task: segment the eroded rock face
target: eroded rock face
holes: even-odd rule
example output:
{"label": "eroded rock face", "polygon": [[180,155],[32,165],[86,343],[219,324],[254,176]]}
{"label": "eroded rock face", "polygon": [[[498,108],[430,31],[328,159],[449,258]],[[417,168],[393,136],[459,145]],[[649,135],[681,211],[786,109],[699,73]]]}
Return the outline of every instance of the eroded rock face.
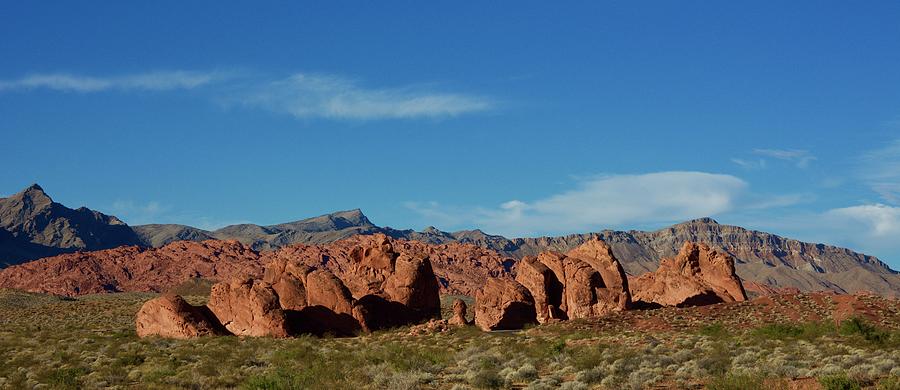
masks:
{"label": "eroded rock face", "polygon": [[475,324],[485,331],[498,330],[520,329],[528,324],[537,322],[534,300],[529,291],[519,283],[513,280],[493,278],[488,279],[484,287],[476,294]]}
{"label": "eroded rock face", "polygon": [[167,294],[145,302],[137,313],[136,320],[136,329],[138,337],[156,336],[179,339],[187,339],[210,335],[219,335],[227,333],[209,311],[205,306],[195,307],[186,302],[182,297],[172,294]]}
{"label": "eroded rock face", "polygon": [[601,240],[594,238],[568,252],[566,256],[580,259],[588,263],[600,274],[602,281],[602,290],[598,292],[598,301],[603,303],[601,312],[617,311],[627,309],[631,300],[627,277],[621,264],[613,254],[611,247]]}
{"label": "eroded rock face", "polygon": [[223,326],[232,333],[239,336],[256,336],[287,337],[290,333],[285,314],[279,303],[278,295],[271,285],[260,280],[246,279],[235,279],[229,282],[221,282],[214,285],[207,306]]}
{"label": "eroded rock face", "polygon": [[43,292],[68,296],[114,292],[163,292],[186,281],[197,278],[220,280],[246,276],[257,277],[262,276],[263,264],[259,253],[236,241],[210,241],[200,242],[178,241],[156,249],[145,249],[133,246],[90,252],[83,252],[59,255],[0,270],[0,287],[13,288],[34,292]]}
{"label": "eroded rock face", "polygon": [[[352,313],[363,330],[372,330],[425,321],[440,316],[439,286],[427,252],[422,250],[425,244],[393,240],[382,234],[361,236],[320,247],[304,246],[292,246],[271,254],[273,263],[270,279],[274,281],[277,276],[287,271],[289,263],[297,270],[305,265],[330,270],[350,293],[351,301],[348,309],[335,309],[335,313]],[[311,294],[311,287],[307,284],[306,293]],[[335,297],[341,294],[330,294]]]}
{"label": "eroded rock face", "polygon": [[537,318],[538,322],[545,323],[551,319],[560,317],[560,313],[554,313],[555,309],[561,305],[563,301],[564,291],[564,286],[550,268],[536,258],[530,257],[525,257],[517,266],[517,272],[515,280],[528,289],[534,299]]}
{"label": "eroded rock face", "polygon": [[612,253],[608,245],[597,239],[593,239],[565,254],[554,252],[543,252],[535,258],[525,258],[518,264],[516,280],[523,284],[535,298],[538,320],[543,323],[552,319],[569,319],[601,316],[608,313],[628,309],[631,301],[627,280],[621,265]]}
{"label": "eroded rock face", "polygon": [[676,257],[661,260],[658,270],[633,279],[630,287],[633,299],[643,305],[675,306],[679,307],[704,305],[725,302],[745,301],[747,296],[740,279],[735,273],[734,260],[731,256],[713,249],[706,245],[686,242]]}
{"label": "eroded rock face", "polygon": [[451,325],[468,325],[469,323],[466,317],[467,311],[467,304],[461,299],[455,299],[452,306],[453,314],[451,318],[447,321]]}

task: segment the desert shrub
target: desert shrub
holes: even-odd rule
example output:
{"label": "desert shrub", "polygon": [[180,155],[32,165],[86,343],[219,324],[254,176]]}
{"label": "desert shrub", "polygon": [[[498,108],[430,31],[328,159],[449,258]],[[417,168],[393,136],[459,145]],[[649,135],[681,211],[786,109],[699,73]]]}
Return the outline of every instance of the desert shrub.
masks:
{"label": "desert shrub", "polygon": [[80,382],[80,377],[84,375],[88,372],[85,368],[78,367],[76,368],[62,368],[50,371],[44,380],[54,388],[65,389],[76,389],[81,387]]}
{"label": "desert shrub", "polygon": [[607,356],[607,347],[601,344],[601,345],[590,346],[570,349],[568,353],[571,363],[578,369],[589,369],[603,365]]}
{"label": "desert shrub", "polygon": [[798,326],[787,324],[768,324],[755,329],[751,332],[754,336],[772,339],[776,339],[795,338],[800,336],[803,334],[803,330]]}
{"label": "desert shrub", "polygon": [[877,382],[876,387],[877,390],[900,390],[900,377],[894,376],[889,376],[891,377],[884,378]]}
{"label": "desert shrub", "polygon": [[499,371],[495,368],[483,368],[475,372],[474,372],[469,381],[472,386],[479,388],[492,389],[501,388],[505,383],[504,379],[499,376]]}
{"label": "desert shrub", "polygon": [[848,335],[858,335],[867,341],[877,344],[884,344],[890,341],[891,335],[890,333],[870,324],[866,321],[858,317],[854,317],[844,321],[841,325],[840,330],[841,334]]}
{"label": "desert shrub", "polygon": [[828,375],[818,378],[818,382],[822,385],[825,390],[858,390],[862,388],[859,382],[849,377],[843,373],[838,373],[840,374]]}
{"label": "desert shrub", "polygon": [[605,367],[595,367],[578,372],[575,377],[578,381],[590,384],[600,383],[606,375]]}
{"label": "desert shrub", "polygon": [[717,338],[723,338],[728,336],[729,332],[722,323],[717,322],[704,326],[699,329],[699,333],[706,336]]}
{"label": "desert shrub", "polygon": [[247,379],[241,386],[242,389],[253,390],[277,390],[298,389],[302,388],[292,375],[284,371],[279,370],[274,372],[268,373],[263,375],[253,376]]}
{"label": "desert shrub", "polygon": [[729,373],[726,375],[713,377],[707,384],[708,389],[713,390],[732,390],[755,389],[763,388],[764,380],[762,376],[754,374],[741,374]]}
{"label": "desert shrub", "polygon": [[584,383],[577,381],[569,381],[561,384],[559,387],[560,390],[586,390],[588,389],[588,385]]}
{"label": "desert shrub", "polygon": [[728,372],[731,366],[732,350],[723,343],[715,343],[710,350],[705,351],[705,355],[697,362],[698,366],[703,368],[709,375],[720,376]]}

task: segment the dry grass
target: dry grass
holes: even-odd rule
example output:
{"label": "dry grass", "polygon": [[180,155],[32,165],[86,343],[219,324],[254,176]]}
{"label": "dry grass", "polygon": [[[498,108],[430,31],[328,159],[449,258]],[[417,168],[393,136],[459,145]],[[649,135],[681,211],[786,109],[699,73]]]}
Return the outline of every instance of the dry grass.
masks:
{"label": "dry grass", "polygon": [[[300,338],[284,340],[260,338],[214,337],[183,341],[153,338],[139,339],[134,335],[133,314],[152,294],[120,294],[88,296],[74,300],[2,290],[0,294],[0,388],[170,388],[323,389],[352,388],[414,389],[419,388],[640,389],[652,386],[663,387],[734,389],[760,386],[779,388],[789,378],[816,377],[830,384],[845,380],[865,386],[895,386],[900,372],[900,350],[895,327],[877,327],[865,322],[836,327],[823,322],[779,323],[735,331],[728,324],[714,323],[650,333],[621,326],[599,326],[613,320],[581,321],[535,327],[519,333],[483,333],[472,327],[413,337],[403,328],[355,338]],[[672,315],[670,310],[626,315],[634,317]],[[203,297],[189,297],[193,304],[202,303]]]}

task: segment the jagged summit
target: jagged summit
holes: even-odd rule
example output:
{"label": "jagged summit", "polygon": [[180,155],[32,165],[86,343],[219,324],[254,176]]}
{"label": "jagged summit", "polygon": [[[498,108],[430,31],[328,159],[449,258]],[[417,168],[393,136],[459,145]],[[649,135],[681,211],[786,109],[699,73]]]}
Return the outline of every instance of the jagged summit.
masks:
{"label": "jagged summit", "polygon": [[684,222],[687,224],[708,224],[719,225],[719,222],[718,222],[714,219],[710,217],[703,217]]}
{"label": "jagged summit", "polygon": [[23,193],[26,192],[31,192],[35,191],[39,192],[44,193],[44,189],[38,184],[37,183],[33,183],[22,191]]}
{"label": "jagged summit", "polygon": [[4,258],[0,258],[0,263],[12,264],[44,256],[77,250],[96,250],[140,243],[136,233],[128,226],[115,217],[82,207],[74,210],[54,201],[45,192],[41,186],[36,183],[7,198],[0,198],[0,227],[9,233],[15,240],[7,240],[6,247],[2,251]]}

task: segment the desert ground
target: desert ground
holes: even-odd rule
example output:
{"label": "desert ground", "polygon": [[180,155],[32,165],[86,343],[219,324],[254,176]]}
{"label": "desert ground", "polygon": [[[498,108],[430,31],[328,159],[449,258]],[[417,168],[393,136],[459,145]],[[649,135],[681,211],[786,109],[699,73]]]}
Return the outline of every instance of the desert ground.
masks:
{"label": "desert ground", "polygon": [[[814,293],[765,296],[748,301],[689,308],[671,308],[617,312],[602,317],[531,326],[521,331],[484,332],[473,326],[454,327],[421,325],[396,328],[353,337],[304,336],[292,338],[217,336],[186,340],[136,337],[134,319],[140,305],[159,294],[143,293],[98,294],[71,298],[4,290],[0,294],[0,361],[0,387],[11,389],[34,388],[155,388],[336,389],[340,388],[423,389],[513,388],[518,389],[619,389],[674,388],[744,389],[754,388],[809,389],[900,388],[900,301],[871,295],[842,295]],[[193,304],[204,304],[209,284],[193,283],[175,289]],[[442,296],[443,316],[450,316],[448,307],[454,296]]]}

